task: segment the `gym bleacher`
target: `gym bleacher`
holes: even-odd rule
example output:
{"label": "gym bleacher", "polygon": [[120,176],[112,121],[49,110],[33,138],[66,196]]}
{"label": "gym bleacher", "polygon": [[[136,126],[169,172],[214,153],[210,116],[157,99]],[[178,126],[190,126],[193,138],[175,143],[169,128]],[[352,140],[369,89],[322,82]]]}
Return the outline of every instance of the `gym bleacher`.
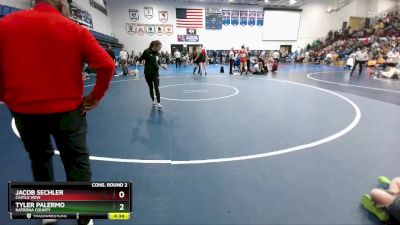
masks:
{"label": "gym bleacher", "polygon": [[1,18],[11,13],[16,12],[22,10],[17,8],[6,6],[0,5],[0,18]]}

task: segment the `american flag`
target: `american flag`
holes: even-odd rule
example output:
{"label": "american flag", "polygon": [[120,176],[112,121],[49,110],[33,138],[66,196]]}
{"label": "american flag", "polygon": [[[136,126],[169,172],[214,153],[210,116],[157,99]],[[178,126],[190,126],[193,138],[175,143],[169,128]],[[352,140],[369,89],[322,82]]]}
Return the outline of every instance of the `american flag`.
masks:
{"label": "american flag", "polygon": [[180,28],[203,28],[203,9],[193,9],[177,8],[176,11],[176,17],[177,27]]}

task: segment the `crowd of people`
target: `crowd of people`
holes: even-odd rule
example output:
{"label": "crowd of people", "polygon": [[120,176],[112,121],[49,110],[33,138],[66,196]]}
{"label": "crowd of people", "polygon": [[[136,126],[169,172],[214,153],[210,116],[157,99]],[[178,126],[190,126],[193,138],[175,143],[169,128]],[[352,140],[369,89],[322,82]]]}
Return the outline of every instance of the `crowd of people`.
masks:
{"label": "crowd of people", "polygon": [[[238,50],[232,49],[228,51],[207,51],[204,46],[200,45],[195,47],[191,53],[187,51],[181,51],[177,49],[171,55],[167,50],[166,52],[160,51],[159,57],[162,64],[175,64],[176,68],[186,67],[189,65],[193,65],[193,75],[207,75],[207,65],[212,64],[218,64],[222,65],[229,64],[229,74],[233,74],[235,72],[239,72],[241,75],[246,74],[265,74],[277,71],[280,58],[280,53],[277,51],[252,51],[247,47],[243,46]],[[136,54],[133,50],[130,54],[123,48],[117,57],[110,46],[108,46],[107,51],[111,57],[115,60],[117,67],[122,67],[122,76],[137,75],[138,71],[136,69],[132,70],[127,69],[131,66],[143,65],[143,63],[140,59],[143,53]],[[116,72],[114,76],[119,76]]]}
{"label": "crowd of people", "polygon": [[304,48],[291,53],[285,52],[282,54],[285,61],[300,63],[331,64],[338,64],[353,71],[358,64],[361,68],[365,65],[373,68],[373,74],[379,77],[382,76],[389,78],[398,77],[400,70],[400,53],[400,38],[400,16],[398,11],[394,11],[389,13],[369,26],[356,30],[349,26],[346,29],[329,32],[326,38],[322,38],[315,40]]}

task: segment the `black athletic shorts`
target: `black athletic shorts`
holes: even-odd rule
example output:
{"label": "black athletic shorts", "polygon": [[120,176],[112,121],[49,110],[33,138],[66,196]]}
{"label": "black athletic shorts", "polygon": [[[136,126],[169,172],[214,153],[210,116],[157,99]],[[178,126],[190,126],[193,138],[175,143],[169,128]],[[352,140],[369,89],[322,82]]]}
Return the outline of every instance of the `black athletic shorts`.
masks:
{"label": "black athletic shorts", "polygon": [[397,196],[394,201],[392,205],[389,206],[387,210],[390,215],[391,216],[398,221],[400,221],[400,196]]}
{"label": "black athletic shorts", "polygon": [[205,56],[204,55],[200,55],[198,61],[201,63],[205,63]]}

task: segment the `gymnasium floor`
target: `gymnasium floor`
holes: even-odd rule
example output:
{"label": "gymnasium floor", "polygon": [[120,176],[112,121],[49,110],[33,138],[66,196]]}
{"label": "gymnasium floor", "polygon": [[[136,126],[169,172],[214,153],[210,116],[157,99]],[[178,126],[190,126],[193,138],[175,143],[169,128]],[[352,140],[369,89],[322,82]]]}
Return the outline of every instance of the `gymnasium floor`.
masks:
{"label": "gymnasium floor", "polygon": [[[96,224],[313,224],[380,224],[359,206],[359,200],[362,194],[377,186],[377,176],[382,175],[394,177],[399,175],[400,143],[399,127],[400,123],[400,81],[369,78],[366,71],[360,78],[357,73],[351,79],[343,68],[318,65],[280,65],[280,70],[276,74],[265,76],[229,76],[227,66],[223,75],[219,74],[219,67],[210,65],[209,76],[198,78],[191,76],[191,67],[176,70],[172,65],[168,71],[162,71],[161,86],[162,103],[165,107],[160,111],[152,108],[143,74],[140,79],[115,77],[106,97],[99,107],[88,115],[89,130],[88,143],[93,157],[92,166],[95,181],[132,181],[134,185],[134,206],[133,219],[127,222],[96,221]],[[4,105],[0,105],[0,184],[0,212],[0,224],[41,224],[37,221],[9,221],[7,211],[7,181],[31,181],[31,176],[28,157],[11,127],[12,118]],[[62,164],[56,155],[55,166],[58,181],[64,180]],[[86,91],[90,91],[94,78],[86,82]],[[75,224],[63,220],[60,224]]]}

